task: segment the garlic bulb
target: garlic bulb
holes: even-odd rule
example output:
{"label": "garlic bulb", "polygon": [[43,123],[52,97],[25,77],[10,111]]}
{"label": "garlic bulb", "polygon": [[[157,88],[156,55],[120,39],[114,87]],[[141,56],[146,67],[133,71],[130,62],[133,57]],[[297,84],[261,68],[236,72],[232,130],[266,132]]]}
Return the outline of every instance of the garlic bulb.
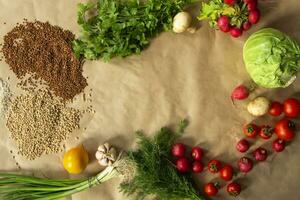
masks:
{"label": "garlic bulb", "polygon": [[117,150],[109,144],[107,143],[104,144],[99,146],[95,156],[98,161],[99,164],[103,166],[111,166],[117,159]]}
{"label": "garlic bulb", "polygon": [[181,33],[187,31],[187,29],[191,26],[192,20],[192,16],[187,12],[180,12],[174,17],[173,22],[173,31],[176,33]]}

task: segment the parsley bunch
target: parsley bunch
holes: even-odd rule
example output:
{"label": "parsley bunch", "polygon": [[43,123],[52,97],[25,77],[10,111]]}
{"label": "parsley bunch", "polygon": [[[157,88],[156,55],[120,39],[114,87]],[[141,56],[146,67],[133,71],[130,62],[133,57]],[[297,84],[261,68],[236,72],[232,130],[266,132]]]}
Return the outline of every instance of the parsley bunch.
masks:
{"label": "parsley bunch", "polygon": [[[82,34],[81,37],[73,42],[73,49],[77,57],[83,57],[91,60],[100,58],[107,61],[116,56],[125,57],[136,53],[140,53],[149,43],[152,38],[162,31],[169,31],[172,27],[173,17],[182,10],[185,5],[189,4],[193,0],[148,0],[144,1],[140,0],[98,0],[96,4],[90,3],[78,5],[78,23],[81,27]],[[93,16],[88,17],[90,14]]]}

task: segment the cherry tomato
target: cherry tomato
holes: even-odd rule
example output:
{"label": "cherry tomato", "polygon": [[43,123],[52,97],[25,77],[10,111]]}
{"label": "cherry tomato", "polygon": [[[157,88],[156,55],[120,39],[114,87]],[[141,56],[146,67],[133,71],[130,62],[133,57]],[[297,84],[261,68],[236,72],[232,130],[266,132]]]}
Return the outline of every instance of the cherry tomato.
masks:
{"label": "cherry tomato", "polygon": [[235,197],[239,195],[241,191],[241,187],[238,183],[234,182],[233,182],[229,184],[228,184],[227,188],[227,192],[231,195]]}
{"label": "cherry tomato", "polygon": [[278,121],[275,126],[275,132],[279,138],[285,141],[289,141],[293,140],[295,134],[294,133],[296,127],[294,122],[291,121],[287,119],[282,119]]}
{"label": "cherry tomato", "polygon": [[267,125],[263,125],[261,128],[259,135],[261,138],[266,139],[266,140],[271,138],[274,132],[273,128],[271,128],[271,127]]}
{"label": "cherry tomato", "polygon": [[228,181],[232,180],[234,172],[234,170],[232,166],[230,165],[225,165],[220,171],[220,176],[223,180]]}
{"label": "cherry tomato", "polygon": [[204,191],[207,196],[215,196],[218,192],[218,190],[219,188],[217,183],[210,183],[212,182],[208,183],[204,186]]}
{"label": "cherry tomato", "polygon": [[298,100],[293,98],[289,98],[284,101],[284,112],[287,117],[294,118],[299,116],[300,112],[300,102]]}
{"label": "cherry tomato", "polygon": [[283,105],[280,103],[276,101],[272,102],[272,103],[269,110],[269,114],[276,117],[277,116],[281,115],[283,111]]}
{"label": "cherry tomato", "polygon": [[208,170],[212,173],[218,173],[220,170],[222,166],[221,162],[217,160],[211,160],[210,162],[209,160],[208,166]]}
{"label": "cherry tomato", "polygon": [[254,138],[259,132],[260,130],[258,129],[260,129],[257,125],[253,124],[247,124],[243,127],[243,131],[246,136],[250,138]]}

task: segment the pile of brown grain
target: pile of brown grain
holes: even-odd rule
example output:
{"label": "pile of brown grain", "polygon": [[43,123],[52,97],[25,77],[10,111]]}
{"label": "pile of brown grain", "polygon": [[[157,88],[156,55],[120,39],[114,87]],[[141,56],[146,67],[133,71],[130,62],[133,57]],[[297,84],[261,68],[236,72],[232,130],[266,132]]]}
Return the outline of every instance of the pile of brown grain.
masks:
{"label": "pile of brown grain", "polygon": [[6,61],[18,78],[23,78],[27,73],[34,74],[39,78],[45,81],[54,94],[66,100],[73,99],[74,96],[82,92],[87,85],[87,81],[82,74],[82,61],[76,58],[72,50],[72,46],[71,44],[75,37],[74,34],[69,31],[64,30],[57,26],[53,26],[48,23],[43,23],[38,21],[30,22],[25,21],[23,24],[19,24],[8,33],[4,38],[4,44],[2,50]]}
{"label": "pile of brown grain", "polygon": [[61,102],[60,99],[54,96],[46,90],[31,91],[24,95],[19,96],[14,99],[10,108],[6,125],[11,133],[11,137],[16,143],[20,154],[31,160],[35,159],[43,154],[57,153],[63,150],[62,144],[74,130],[79,128],[80,116],[81,113],[77,110],[73,108],[66,107],[65,103]]}

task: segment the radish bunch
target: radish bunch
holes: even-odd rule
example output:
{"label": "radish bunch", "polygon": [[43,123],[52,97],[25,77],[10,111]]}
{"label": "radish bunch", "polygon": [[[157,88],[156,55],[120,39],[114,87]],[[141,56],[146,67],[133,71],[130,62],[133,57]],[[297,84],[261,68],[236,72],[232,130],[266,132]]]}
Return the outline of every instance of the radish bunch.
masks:
{"label": "radish bunch", "polygon": [[260,13],[257,7],[257,0],[243,0],[242,4],[240,0],[224,0],[224,3],[229,5],[232,6],[239,6],[241,10],[246,9],[246,5],[247,7],[247,11],[245,11],[245,13],[248,17],[247,19],[243,19],[242,23],[238,24],[236,24],[232,23],[232,19],[234,19],[240,16],[234,16],[232,17],[224,15],[220,16],[217,23],[220,30],[225,33],[230,32],[231,36],[236,38],[241,36],[244,30],[245,31],[246,31],[250,29],[252,25],[258,23],[260,17]]}
{"label": "radish bunch", "polygon": [[240,14],[236,15],[226,15],[227,13],[226,12],[222,12],[217,21],[217,26],[221,31],[227,33],[228,31],[231,35],[231,36],[236,38],[241,36],[244,30],[245,31],[246,31],[250,29],[252,25],[258,23],[258,22],[260,18],[260,12],[258,9],[257,4],[257,0],[223,0],[223,3],[228,5],[229,6],[230,6],[236,10],[240,10],[240,12],[235,12]]}

